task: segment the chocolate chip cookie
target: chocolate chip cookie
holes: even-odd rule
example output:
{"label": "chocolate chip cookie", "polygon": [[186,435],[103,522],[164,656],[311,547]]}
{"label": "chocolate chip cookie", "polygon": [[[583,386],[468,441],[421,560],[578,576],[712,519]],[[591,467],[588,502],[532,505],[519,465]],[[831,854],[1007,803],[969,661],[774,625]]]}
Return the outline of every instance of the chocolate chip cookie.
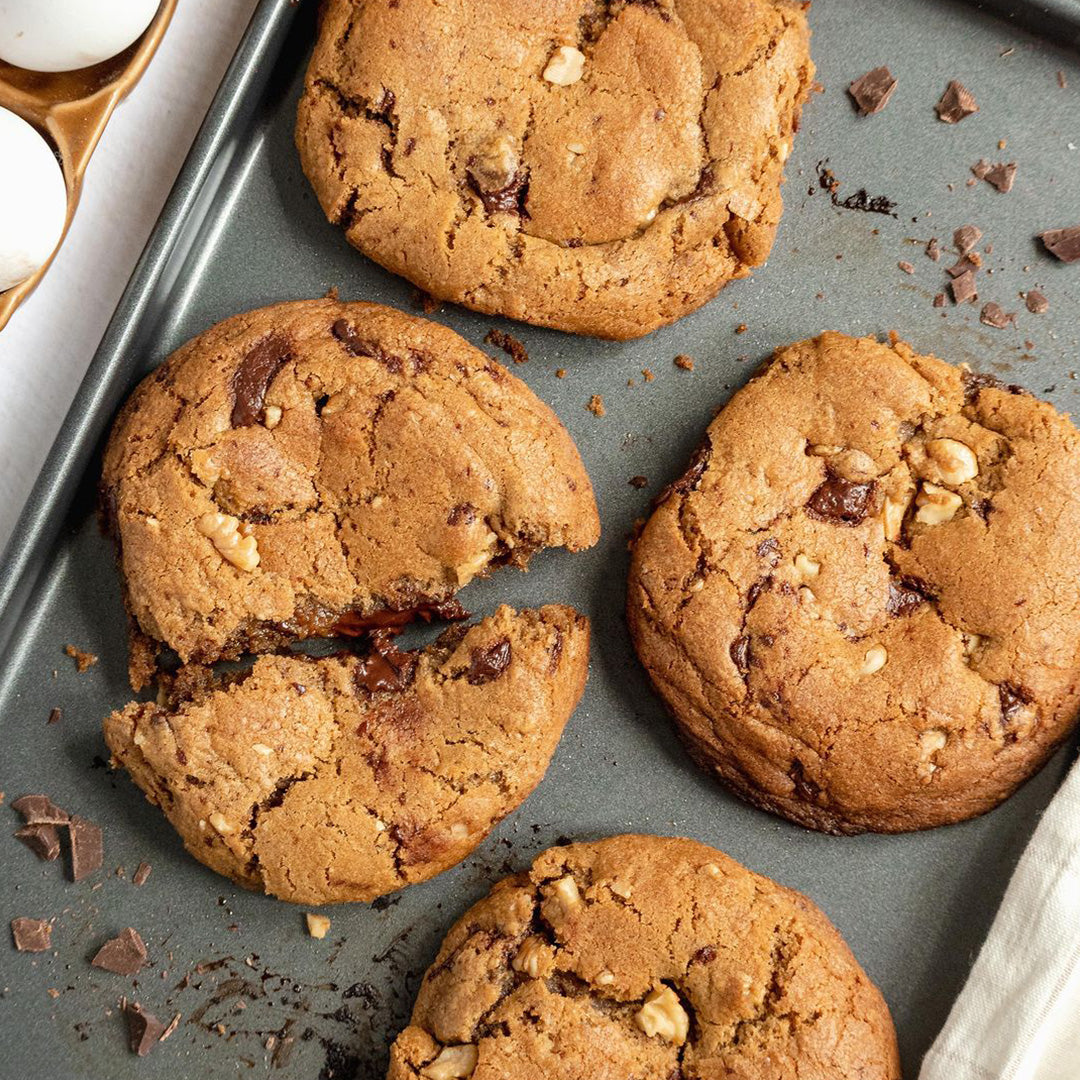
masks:
{"label": "chocolate chip cookie", "polygon": [[633,546],[627,612],[636,648],[695,758],[746,800],[812,828],[839,833],[916,830],[969,818],[993,808],[1036,771],[1074,726],[1080,693],[1080,437],[1070,421],[1020,389],[916,353],[908,346],[828,334],[784,349],[718,414],[688,472],[667,491]]}
{"label": "chocolate chip cookie", "polygon": [[503,880],[453,926],[419,991],[410,1024],[393,1043],[388,1080],[626,1080],[671,1080],[676,1077],[900,1080],[895,1033],[886,1005],[828,919],[809,900],[747,870],[714,849],[693,841],[645,836],[620,837],[550,849],[539,856],[528,872]]}
{"label": "chocolate chip cookie", "polygon": [[171,646],[184,662],[207,663],[317,635],[362,633],[373,628],[402,625],[417,615],[461,616],[453,597],[460,586],[502,564],[524,567],[535,550],[552,545],[578,550],[596,543],[600,527],[592,488],[575,446],[557,418],[519,379],[445,327],[374,305],[327,299],[277,305],[228,319],[186,344],[137,388],[120,415],[106,450],[102,485],[104,514],[117,541],[132,629],[132,683],[137,689],[151,678],[159,647]]}
{"label": "chocolate chip cookie", "polygon": [[135,702],[105,720],[105,736],[115,761],[125,767],[150,800],[161,807],[196,859],[245,886],[303,904],[369,899],[433,876],[469,855],[499,820],[521,803],[540,780],[587,679],[588,621],[565,606],[516,613],[505,607],[470,629],[455,625],[424,651],[401,651],[379,635],[370,654],[314,659],[299,655],[261,656],[246,676],[170,708]]}
{"label": "chocolate chip cookie", "polygon": [[780,217],[782,172],[813,77],[804,4],[782,0],[565,0],[539,5],[496,0],[451,4],[419,0],[374,5],[328,0],[299,108],[296,137],[303,167],[327,216],[361,252],[440,299],[566,331],[620,339],[638,337],[701,306],[728,282],[766,261]]}

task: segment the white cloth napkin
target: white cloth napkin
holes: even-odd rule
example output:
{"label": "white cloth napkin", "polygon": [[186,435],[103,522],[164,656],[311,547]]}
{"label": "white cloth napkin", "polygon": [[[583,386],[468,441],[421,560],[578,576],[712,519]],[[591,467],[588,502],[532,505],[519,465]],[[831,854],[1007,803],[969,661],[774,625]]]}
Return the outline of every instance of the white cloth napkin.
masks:
{"label": "white cloth napkin", "polygon": [[67,238],[41,285],[16,312],[0,336],[0,550],[6,542],[63,419],[254,8],[257,0],[182,0],[152,62],[127,100],[119,104],[86,171],[82,199]]}
{"label": "white cloth napkin", "polygon": [[1074,765],[1040,822],[1015,871],[987,939],[945,1025],[924,1060],[919,1080],[1080,1080],[1080,763]]}

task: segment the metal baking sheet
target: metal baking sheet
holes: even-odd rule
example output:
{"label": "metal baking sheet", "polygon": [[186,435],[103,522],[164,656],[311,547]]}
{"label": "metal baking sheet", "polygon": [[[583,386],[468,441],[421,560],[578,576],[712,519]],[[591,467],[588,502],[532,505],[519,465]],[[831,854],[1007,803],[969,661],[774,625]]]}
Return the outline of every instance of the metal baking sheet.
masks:
{"label": "metal baking sheet", "polygon": [[[59,864],[40,864],[19,843],[4,839],[0,880],[3,916],[55,917],[54,951],[36,956],[4,951],[0,1000],[0,1076],[21,1079],[193,1076],[381,1077],[388,1043],[406,1019],[419,977],[451,922],[496,880],[557,839],[632,830],[697,837],[818,901],[841,930],[893,1009],[907,1075],[912,1076],[963,982],[1022,848],[1076,751],[1070,745],[1006,805],[979,820],[919,835],[838,839],[810,833],[738,803],[689,763],[631,651],[622,613],[627,535],[659,487],[679,474],[712,413],[774,347],[830,328],[859,334],[898,331],[919,349],[1002,375],[1075,410],[1077,400],[1080,269],[1049,260],[1034,237],[1042,230],[1076,223],[1080,206],[1079,58],[981,9],[951,0],[821,0],[810,13],[822,92],[810,102],[787,174],[785,215],[770,263],[700,311],[641,341],[618,345],[515,325],[448,307],[433,315],[478,344],[494,324],[522,338],[532,359],[514,370],[553,406],[577,440],[598,491],[605,532],[599,547],[585,554],[545,553],[526,576],[509,570],[466,589],[461,598],[476,613],[510,603],[571,602],[593,618],[595,642],[589,686],[541,788],[460,867],[375,905],[338,906],[325,941],[308,938],[298,908],[236,889],[186,856],[172,830],[126,778],[106,771],[100,718],[127,700],[124,620],[112,555],[92,516],[98,443],[123,395],[178,344],[222,317],[272,301],[320,295],[327,289],[416,311],[412,287],[361,258],[324,219],[299,167],[291,140],[295,105],[314,31],[314,4],[262,3],[44,471],[0,572],[0,627],[8,644],[0,673],[0,785],[10,801],[38,789],[105,827],[106,866],[90,882],[66,884]],[[1018,315],[1015,328],[980,326],[977,307],[934,309],[946,266],[926,259],[920,244],[970,221],[992,246],[981,291]],[[129,924],[141,930],[152,962],[135,980],[92,969],[87,959],[102,941]],[[125,993],[165,1020],[182,1013],[176,1032],[144,1060],[129,1053],[117,1002]],[[883,114],[858,119],[844,93],[848,82],[876,64],[889,64],[900,84]],[[951,77],[971,88],[982,111],[954,127],[937,122],[932,107]],[[968,178],[980,157],[1019,163],[1016,187],[1006,196]],[[894,204],[891,216],[837,206],[861,190]],[[1051,301],[1047,315],[1029,315],[1017,293],[1038,285]],[[62,650],[70,642],[101,659],[82,675]],[[834,200],[818,181],[824,167],[841,183]],[[129,879],[143,859],[154,869],[142,888]],[[606,416],[585,409],[592,394],[603,395]],[[672,366],[680,352],[695,358],[693,373]],[[0,816],[9,834],[20,822],[6,804]],[[650,481],[642,492],[627,484],[637,474]]]}

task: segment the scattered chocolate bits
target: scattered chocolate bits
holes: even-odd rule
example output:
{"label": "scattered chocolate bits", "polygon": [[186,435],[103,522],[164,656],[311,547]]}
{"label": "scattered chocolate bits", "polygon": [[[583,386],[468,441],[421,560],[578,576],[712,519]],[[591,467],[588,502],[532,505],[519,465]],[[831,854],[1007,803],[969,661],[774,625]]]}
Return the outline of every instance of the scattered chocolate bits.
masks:
{"label": "scattered chocolate bits", "polygon": [[144,861],[140,862],[132,878],[132,883],[136,886],[142,886],[148,879],[151,873],[152,869],[151,865]]}
{"label": "scattered chocolate bits", "polygon": [[603,417],[606,412],[602,398],[599,394],[593,394],[587,405],[588,410],[598,417]]}
{"label": "scattered chocolate bits", "polygon": [[939,119],[946,123],[956,123],[978,111],[978,107],[972,94],[958,81],[952,80],[948,85],[940,100],[935,107]]}
{"label": "scattered chocolate bits", "polygon": [[961,256],[967,255],[975,246],[983,235],[981,230],[975,226],[968,224],[955,230],[953,236],[955,246]]}
{"label": "scattered chocolate bits", "polygon": [[685,354],[680,354],[674,357],[673,362],[675,366],[683,370],[689,371],[693,371],[695,366],[694,361],[691,357]]}
{"label": "scattered chocolate bits", "polygon": [[22,917],[12,919],[10,924],[15,947],[18,951],[27,952],[40,952],[47,951],[51,946],[51,924],[46,920]]}
{"label": "scattered chocolate bits", "polygon": [[1046,231],[1039,235],[1049,252],[1065,263],[1070,263],[1080,260],[1080,225],[1065,228]]}
{"label": "scattered chocolate bits", "polygon": [[748,328],[747,324],[741,322],[735,329],[735,334],[739,335],[743,334],[747,332]]}
{"label": "scattered chocolate bits", "polygon": [[1015,322],[1015,313],[1006,313],[997,302],[992,301],[985,304],[980,313],[980,322],[997,329],[1003,329],[1011,323]]}
{"label": "scattered chocolate bits", "polygon": [[1029,290],[1025,296],[1025,303],[1028,311],[1035,314],[1043,314],[1049,309],[1049,303],[1045,295],[1036,290]]}
{"label": "scattered chocolate bits", "polygon": [[974,271],[969,270],[954,278],[950,285],[954,302],[960,304],[977,300],[978,294]]}
{"label": "scattered chocolate bits", "polygon": [[64,650],[67,655],[75,660],[77,671],[81,674],[98,662],[98,656],[92,653],[78,649],[73,645],[69,644],[65,646]]}
{"label": "scattered chocolate bits", "polygon": [[42,861],[53,861],[60,855],[60,844],[57,826],[50,824],[34,824],[24,826],[15,832],[14,836],[23,843]]}
{"label": "scattered chocolate bits", "polygon": [[141,937],[135,929],[128,927],[115,937],[104,943],[91,960],[92,966],[120,975],[128,976],[137,974],[147,962],[147,950]]}
{"label": "scattered chocolate bits", "polygon": [[648,478],[642,475],[637,475],[632,477],[628,480],[629,485],[639,490],[645,488],[648,484]]}
{"label": "scattered chocolate bits", "polygon": [[484,342],[495,346],[507,354],[515,364],[522,364],[528,362],[529,356],[524,344],[507,332],[493,328],[485,335]]}
{"label": "scattered chocolate bits", "polygon": [[81,817],[72,816],[68,825],[71,844],[71,876],[73,881],[80,881],[101,867],[103,858],[102,831],[97,825]]}
{"label": "scattered chocolate bits", "polygon": [[128,1022],[129,1044],[131,1051],[141,1057],[145,1056],[152,1050],[154,1045],[164,1037],[168,1028],[152,1014],[145,1011],[139,1003],[131,1003],[125,1006],[125,1013]]}
{"label": "scattered chocolate bits", "polygon": [[880,112],[889,101],[897,85],[897,81],[886,66],[882,66],[871,70],[850,84],[848,90],[857,107],[859,114],[865,116]]}
{"label": "scattered chocolate bits", "polygon": [[898,264],[898,268],[906,274],[915,274],[915,268],[913,264],[907,261],[900,261]]}

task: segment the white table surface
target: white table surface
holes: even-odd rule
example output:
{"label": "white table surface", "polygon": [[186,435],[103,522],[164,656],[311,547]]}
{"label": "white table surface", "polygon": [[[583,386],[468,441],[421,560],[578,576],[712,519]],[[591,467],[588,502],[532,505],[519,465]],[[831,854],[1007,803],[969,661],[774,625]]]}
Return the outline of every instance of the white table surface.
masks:
{"label": "white table surface", "polygon": [[81,202],[65,243],[39,288],[21,305],[0,335],[0,549],[6,543],[31,488],[248,21],[258,0],[182,0],[155,58],[129,97],[118,106],[88,167]]}

